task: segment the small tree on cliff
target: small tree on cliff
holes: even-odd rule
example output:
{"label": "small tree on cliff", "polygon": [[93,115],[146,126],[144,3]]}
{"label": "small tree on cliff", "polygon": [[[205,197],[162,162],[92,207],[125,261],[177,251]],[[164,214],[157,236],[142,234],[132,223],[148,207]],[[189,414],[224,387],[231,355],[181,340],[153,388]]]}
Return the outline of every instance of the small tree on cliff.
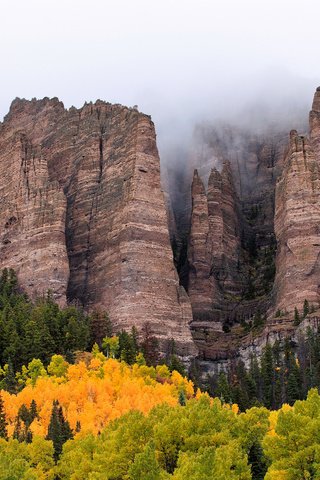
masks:
{"label": "small tree on cliff", "polygon": [[307,299],[304,300],[303,311],[303,318],[305,318],[310,312],[309,303]]}
{"label": "small tree on cliff", "polygon": [[297,307],[295,307],[294,312],[294,326],[298,326],[300,323],[301,322],[299,313]]}

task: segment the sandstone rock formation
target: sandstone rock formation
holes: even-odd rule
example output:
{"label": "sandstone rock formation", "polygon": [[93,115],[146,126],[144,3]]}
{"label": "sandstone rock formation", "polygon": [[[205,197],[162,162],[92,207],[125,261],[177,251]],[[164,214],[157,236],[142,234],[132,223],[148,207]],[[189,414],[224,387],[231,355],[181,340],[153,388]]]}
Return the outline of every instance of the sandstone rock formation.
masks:
{"label": "sandstone rock formation", "polygon": [[305,136],[299,136],[295,130],[291,131],[289,148],[285,159],[283,172],[277,184],[276,191],[275,231],[278,243],[277,256],[277,272],[275,282],[275,309],[292,312],[296,306],[301,311],[305,298],[311,304],[318,306],[320,298],[320,178],[320,169],[319,165],[320,155],[319,145],[320,127],[319,121],[320,113],[320,91],[317,91],[310,116],[310,140]]}
{"label": "sandstone rock formation", "polygon": [[67,111],[58,99],[45,99],[38,101],[15,100],[0,129],[1,207],[1,243],[0,267],[10,266],[18,270],[19,280],[32,296],[50,288],[62,304],[67,293],[68,300],[76,300],[89,309],[101,307],[107,310],[116,329],[136,327],[140,330],[145,323],[149,323],[153,334],[159,338],[163,350],[166,340],[174,339],[178,353],[185,356],[196,354],[189,327],[192,316],[189,299],[179,282],[172,258],[164,199],[160,186],[160,169],[154,127],[149,117],[135,110],[99,101],[87,104],[81,109],[72,108]]}
{"label": "sandstone rock formation", "polygon": [[41,146],[32,144],[25,134],[18,130],[12,130],[5,125],[1,128],[0,141],[0,219],[1,223],[0,238],[0,261],[1,267],[14,268],[18,274],[19,280],[29,295],[42,295],[50,289],[58,302],[63,305],[66,301],[66,293],[69,274],[68,258],[65,242],[65,233],[66,199],[61,188],[57,182],[49,180],[47,164],[42,155]]}
{"label": "sandstone rock formation", "polygon": [[[200,360],[202,371],[208,373],[224,368],[232,361],[241,358],[247,365],[252,353],[260,355],[267,342],[283,341],[288,338],[295,342],[300,331],[306,324],[316,329],[319,323],[320,279],[320,165],[320,87],[316,92],[310,114],[310,135],[301,137],[295,130],[291,131],[289,146],[285,147],[285,141],[281,138],[275,141],[247,146],[248,157],[246,163],[241,160],[237,188],[240,195],[240,201],[236,201],[230,211],[237,206],[242,212],[238,219],[242,235],[241,244],[244,249],[239,258],[241,270],[245,273],[245,263],[248,268],[248,280],[252,282],[254,297],[246,302],[246,294],[235,308],[238,313],[236,321],[228,332],[222,332],[209,323],[192,322],[193,334],[200,352]],[[204,222],[201,230],[196,224],[193,211],[191,219],[191,239],[196,238],[196,233],[203,231],[201,252],[212,240],[210,235],[209,221]],[[295,306],[299,311],[301,316],[305,298],[317,313],[306,317],[298,329],[293,323]],[[243,313],[248,326],[253,321],[253,313],[259,311],[265,314],[265,324],[258,329],[243,328],[238,323]],[[199,201],[201,197],[203,218],[211,218],[205,199],[209,200],[209,187],[206,195],[202,184],[194,207],[200,216]],[[214,230],[217,234],[214,250],[220,252],[223,248],[223,241],[218,239],[218,234],[224,222],[214,222]],[[223,202],[220,198],[213,206],[217,216]],[[241,171],[246,170],[252,186],[248,180],[244,181]],[[216,297],[216,290],[212,289],[208,297]],[[223,300],[220,296],[219,301],[223,311]],[[275,265],[272,260],[277,249]],[[274,269],[276,273],[272,290]],[[196,184],[200,185],[201,181],[197,177]],[[215,198],[220,197],[215,189]],[[208,284],[207,280],[202,280],[202,284]],[[246,256],[252,249],[252,255]]]}
{"label": "sandstone rock formation", "polygon": [[[206,193],[204,185],[195,169],[192,187],[192,203],[191,226],[189,248],[189,285],[188,292],[191,300],[195,321],[206,321],[221,322],[221,306],[224,302],[226,296],[237,295],[242,288],[239,267],[241,245],[236,197],[229,163],[224,163],[221,174],[216,169],[212,169],[208,183],[208,192]],[[212,328],[221,328],[221,323],[217,323]]]}

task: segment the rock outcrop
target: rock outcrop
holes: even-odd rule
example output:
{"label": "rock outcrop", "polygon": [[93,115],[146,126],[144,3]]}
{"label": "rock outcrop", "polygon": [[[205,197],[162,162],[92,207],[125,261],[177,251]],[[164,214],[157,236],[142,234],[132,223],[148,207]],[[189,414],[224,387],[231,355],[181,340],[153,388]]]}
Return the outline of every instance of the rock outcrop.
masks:
{"label": "rock outcrop", "polygon": [[234,187],[230,165],[227,161],[223,166],[221,174],[214,168],[211,172],[208,183],[208,189],[206,194],[204,185],[196,169],[194,174],[192,186],[192,202],[191,225],[189,248],[189,286],[188,291],[192,305],[194,317],[194,322],[213,321],[212,328],[221,329],[222,311],[227,299],[235,296],[242,292],[243,288],[240,269],[241,243],[237,199]]}
{"label": "rock outcrop", "polygon": [[167,340],[174,338],[178,354],[188,356],[196,354],[189,327],[192,316],[190,302],[178,279],[172,257],[163,192],[160,187],[160,166],[153,123],[150,118],[136,110],[99,101],[87,104],[81,109],[72,108],[67,111],[57,98],[27,101],[18,99],[13,102],[9,113],[0,127],[1,209],[1,246],[0,267],[14,267],[18,272],[18,278],[31,296],[42,292],[49,288],[60,302],[76,300],[88,309],[103,308],[107,310],[116,330],[136,326],[139,331],[148,322],[152,333],[159,338],[163,351]]}
{"label": "rock outcrop", "polygon": [[34,145],[25,134],[17,130],[12,130],[5,125],[1,128],[0,141],[0,220],[1,224],[0,237],[0,263],[1,267],[15,268],[21,284],[29,295],[42,295],[51,289],[57,301],[62,305],[66,303],[66,293],[69,276],[69,268],[65,237],[66,199],[62,189],[58,183],[49,179],[47,164],[42,154],[41,145]]}
{"label": "rock outcrop", "polygon": [[320,163],[320,152],[319,148],[320,126],[319,122],[320,112],[320,91],[317,91],[310,116],[310,137],[300,136],[294,129],[290,134],[290,145],[285,159],[283,172],[277,183],[276,192],[275,230],[278,246],[277,251],[275,287],[275,310],[292,312],[296,306],[301,312],[305,298],[311,304],[318,307],[320,298]]}

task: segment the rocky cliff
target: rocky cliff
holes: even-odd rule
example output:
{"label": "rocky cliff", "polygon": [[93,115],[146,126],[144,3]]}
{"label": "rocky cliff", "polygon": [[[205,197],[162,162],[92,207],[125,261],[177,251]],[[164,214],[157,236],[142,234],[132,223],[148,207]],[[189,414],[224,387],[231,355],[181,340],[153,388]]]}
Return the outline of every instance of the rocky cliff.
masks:
{"label": "rocky cliff", "polygon": [[243,288],[240,269],[241,244],[239,224],[237,199],[233,184],[230,163],[224,163],[221,173],[215,168],[211,170],[207,193],[197,170],[195,169],[192,186],[192,202],[191,225],[188,254],[189,266],[189,285],[188,292],[191,300],[194,316],[194,322],[213,321],[213,328],[221,328],[222,315],[221,310],[227,299],[240,294]]}
{"label": "rocky cliff", "polygon": [[[294,311],[296,307],[302,320],[304,300],[317,311],[320,299],[319,278],[320,236],[320,87],[316,92],[310,114],[310,134],[301,136],[294,130],[290,132],[289,144],[282,134],[259,140],[248,137],[237,143],[240,148],[234,149],[231,139],[236,135],[220,139],[215,135],[207,142],[211,149],[211,165],[220,165],[221,174],[214,169],[209,178],[207,192],[204,185],[209,162],[199,159],[201,177],[197,170],[193,180],[191,222],[189,252],[189,294],[195,315],[192,325],[194,337],[199,349],[202,370],[207,373],[230,363],[232,359],[242,358],[247,364],[251,353],[260,354],[267,342],[281,341],[285,338],[295,338]],[[223,197],[221,187],[224,169],[221,170],[221,158],[229,153],[231,166],[225,185],[235,184],[237,193],[230,187],[228,196]],[[198,322],[197,313],[206,311],[206,321]],[[220,271],[225,272],[227,283],[219,283]],[[228,328],[219,331],[217,320]],[[225,259],[224,270],[220,258]],[[228,205],[228,214],[223,213]],[[225,237],[223,231],[230,232]],[[220,318],[216,313],[220,309]]]}
{"label": "rocky cliff", "polygon": [[320,91],[316,91],[313,108],[310,114],[310,136],[299,136],[296,130],[291,131],[289,148],[285,158],[283,172],[277,183],[276,190],[275,231],[278,245],[276,266],[277,270],[275,281],[275,306],[277,310],[292,312],[296,306],[301,312],[305,300],[318,307],[320,298],[319,282],[320,278],[320,172],[319,164],[320,160],[319,142],[320,130],[319,120],[320,112],[319,104]]}
{"label": "rocky cliff", "polygon": [[196,351],[188,327],[192,317],[190,302],[179,280],[173,263],[163,194],[160,187],[160,168],[154,126],[149,117],[135,110],[99,101],[87,104],[81,109],[72,108],[67,111],[58,99],[46,99],[39,101],[15,100],[0,129],[1,248],[0,267],[12,267],[17,270],[20,282],[31,296],[44,293],[49,287],[60,303],[76,300],[89,309],[100,307],[107,310],[116,329],[137,327],[140,331],[145,323],[149,323],[152,333],[158,337],[164,350],[166,340],[174,339],[178,353],[185,356],[194,355]]}

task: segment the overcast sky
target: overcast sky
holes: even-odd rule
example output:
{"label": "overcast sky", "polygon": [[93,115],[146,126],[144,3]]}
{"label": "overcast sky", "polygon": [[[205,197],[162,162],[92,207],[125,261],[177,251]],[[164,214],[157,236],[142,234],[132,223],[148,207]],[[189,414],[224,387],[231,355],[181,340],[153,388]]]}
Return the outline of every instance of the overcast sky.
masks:
{"label": "overcast sky", "polygon": [[18,96],[27,98],[49,96],[58,96],[66,106],[81,106],[85,101],[101,99],[130,106],[138,104],[140,110],[152,115],[162,142],[171,136],[174,131],[201,119],[224,115],[230,115],[249,104],[257,102],[271,107],[289,103],[293,107],[310,106],[314,89],[320,84],[320,0],[219,0],[86,0],[0,0],[0,59],[1,63],[0,118],[6,114],[12,99]]}

